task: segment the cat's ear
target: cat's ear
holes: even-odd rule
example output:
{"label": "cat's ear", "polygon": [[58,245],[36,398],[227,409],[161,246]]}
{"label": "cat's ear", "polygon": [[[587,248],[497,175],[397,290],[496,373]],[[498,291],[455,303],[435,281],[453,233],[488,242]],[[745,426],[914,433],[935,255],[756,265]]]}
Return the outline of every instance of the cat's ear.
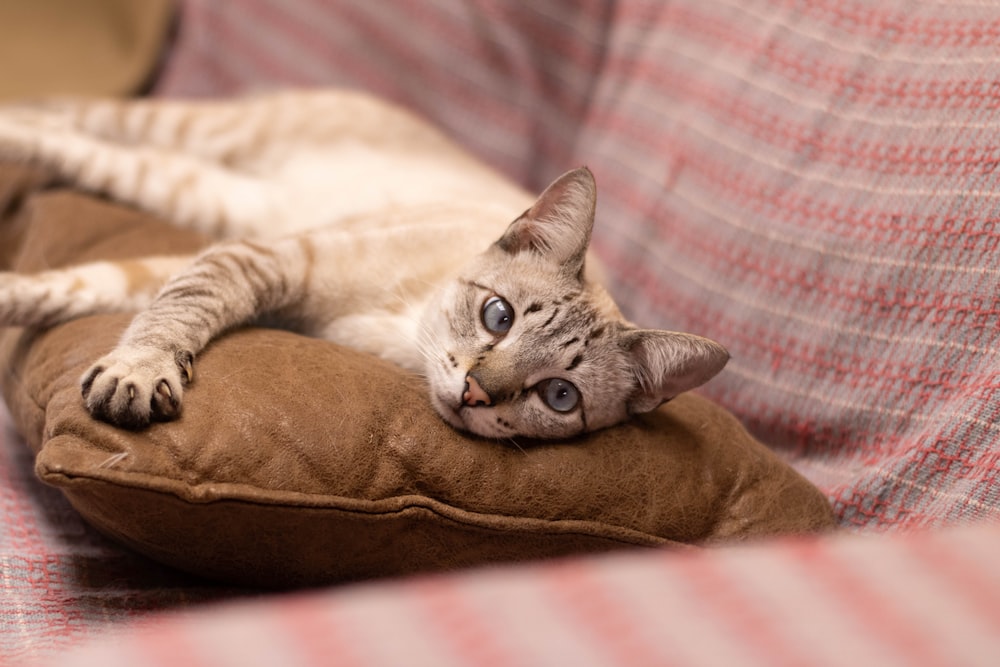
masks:
{"label": "cat's ear", "polygon": [[635,329],[624,332],[622,344],[630,356],[638,387],[628,403],[630,413],[645,413],[683,392],[694,388],[706,382],[720,372],[728,361],[729,355],[726,349],[714,341],[691,334],[667,331]]}
{"label": "cat's ear", "polygon": [[546,188],[532,207],[511,224],[496,245],[506,252],[514,254],[526,251],[532,251],[573,272],[579,273],[582,269],[593,226],[596,206],[596,185],[593,175],[587,167],[581,167],[562,175]]}

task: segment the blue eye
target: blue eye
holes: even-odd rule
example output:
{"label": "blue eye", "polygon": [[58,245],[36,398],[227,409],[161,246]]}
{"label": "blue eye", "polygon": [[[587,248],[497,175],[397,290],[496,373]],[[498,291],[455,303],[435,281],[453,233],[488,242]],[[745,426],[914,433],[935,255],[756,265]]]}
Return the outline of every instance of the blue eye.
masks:
{"label": "blue eye", "polygon": [[545,403],[552,409],[558,412],[569,412],[576,408],[579,402],[580,396],[579,392],[573,384],[565,380],[559,379],[548,379],[539,384],[539,392]]}
{"label": "blue eye", "polygon": [[497,296],[493,296],[486,301],[482,308],[481,316],[483,324],[488,331],[497,334],[504,334],[508,332],[512,326],[514,318],[514,312],[509,303],[502,298]]}

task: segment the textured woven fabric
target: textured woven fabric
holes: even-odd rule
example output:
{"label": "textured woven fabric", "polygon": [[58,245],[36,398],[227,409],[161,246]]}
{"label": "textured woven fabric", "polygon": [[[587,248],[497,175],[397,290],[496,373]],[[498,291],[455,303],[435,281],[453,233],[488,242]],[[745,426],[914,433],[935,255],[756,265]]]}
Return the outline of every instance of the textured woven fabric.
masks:
{"label": "textured woven fabric", "polygon": [[723,341],[734,360],[704,391],[733,411],[831,496],[844,525],[863,527],[922,526],[1000,517],[994,397],[998,388],[997,197],[990,184],[1000,158],[997,130],[1000,12],[986,3],[689,1],[494,3],[474,2],[351,3],[332,11],[323,2],[252,2],[254,12],[220,3],[188,2],[187,36],[160,86],[160,94],[218,94],[286,84],[363,86],[403,102],[427,115],[518,180],[536,188],[571,166],[587,163],[597,176],[600,193],[595,241],[627,314],[642,324],[689,330]]}
{"label": "textured woven fabric", "polygon": [[[232,655],[284,664],[351,664],[419,664],[534,664],[719,664],[996,664],[1000,623],[994,559],[1000,540],[994,526],[945,530],[941,526],[1000,519],[1000,449],[996,446],[999,208],[991,178],[999,162],[1000,9],[987,2],[712,0],[496,3],[485,0],[414,0],[372,3],[260,0],[184,0],[178,41],[158,89],[161,95],[219,95],[281,85],[354,85],[389,96],[432,118],[490,162],[536,189],[568,167],[586,162],[599,178],[600,198],[596,243],[627,313],[641,323],[695,331],[725,343],[734,356],[727,369],[704,389],[831,496],[844,527],[884,531],[934,527],[920,537],[847,538],[693,557],[651,556],[359,589],[146,625],[146,632],[96,648],[93,657],[147,663],[169,647],[189,663],[221,664]],[[0,450],[0,652],[0,660],[44,654],[141,613],[225,593],[184,582],[94,537],[61,501],[31,479],[31,461],[9,433]]]}
{"label": "textured woven fabric", "polygon": [[688,555],[677,552],[562,562],[541,567],[475,572],[466,575],[336,590],[217,608],[142,624],[130,634],[103,639],[58,659],[59,667],[129,667],[140,664],[234,667],[297,665],[301,667],[422,667],[544,665],[556,667],[737,665],[747,667],[851,665],[922,666],[996,665],[1000,653],[1000,575],[993,563],[1000,546],[1000,531],[993,527],[963,527],[893,540],[854,537],[837,541],[785,543]]}
{"label": "textured woven fabric", "polygon": [[9,430],[9,414],[0,406],[0,665],[49,656],[105,628],[108,623],[125,624],[150,612],[189,606],[208,600],[229,598],[241,592],[201,582],[156,564],[102,538],[81,519],[58,490],[41,485],[33,474],[32,454],[24,442]]}

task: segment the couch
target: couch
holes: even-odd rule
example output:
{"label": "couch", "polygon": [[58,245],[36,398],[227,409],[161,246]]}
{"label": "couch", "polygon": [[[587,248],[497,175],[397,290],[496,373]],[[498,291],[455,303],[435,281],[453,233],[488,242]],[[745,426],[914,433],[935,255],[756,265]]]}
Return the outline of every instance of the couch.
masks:
{"label": "couch", "polygon": [[78,517],[59,492],[36,481],[31,454],[9,426],[0,432],[0,662],[15,664],[413,665],[994,664],[1000,657],[1000,574],[992,562],[1000,544],[1000,447],[996,445],[1000,300],[997,295],[998,209],[991,178],[1000,162],[998,104],[1000,13],[983,3],[687,0],[496,3],[488,0],[366,3],[183,0],[151,94],[165,97],[223,95],[277,87],[343,85],[375,91],[424,115],[516,181],[535,190],[572,165],[588,164],[600,186],[595,245],[626,315],[643,324],[696,332],[723,342],[733,355],[728,367],[698,392],[722,405],[829,498],[841,530],[833,536],[786,538],[704,550],[639,550],[282,593],[266,593],[197,579],[145,559],[101,537]]}

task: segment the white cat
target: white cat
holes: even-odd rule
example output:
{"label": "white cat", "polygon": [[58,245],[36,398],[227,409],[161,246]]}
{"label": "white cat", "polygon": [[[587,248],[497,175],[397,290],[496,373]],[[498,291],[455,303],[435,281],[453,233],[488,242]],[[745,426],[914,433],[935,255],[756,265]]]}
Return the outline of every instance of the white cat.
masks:
{"label": "white cat", "polygon": [[101,262],[31,275],[0,273],[0,325],[45,326],[98,312],[139,311],[114,350],[85,372],[80,388],[93,416],[131,429],[178,416],[197,353],[226,329],[261,320],[366,351],[426,376],[431,402],[452,426],[488,437],[562,438],[605,427],[652,408],[716,375],[729,356],[716,342],[689,334],[637,328],[625,320],[605,291],[584,269],[595,211],[596,187],[590,171],[581,167],[558,178],[536,200],[468,155],[432,128],[396,107],[357,93],[327,91],[284,93],[227,102],[78,100],[0,109],[0,158],[43,164],[68,181],[224,240],[195,257],[158,257],[118,262]]}

